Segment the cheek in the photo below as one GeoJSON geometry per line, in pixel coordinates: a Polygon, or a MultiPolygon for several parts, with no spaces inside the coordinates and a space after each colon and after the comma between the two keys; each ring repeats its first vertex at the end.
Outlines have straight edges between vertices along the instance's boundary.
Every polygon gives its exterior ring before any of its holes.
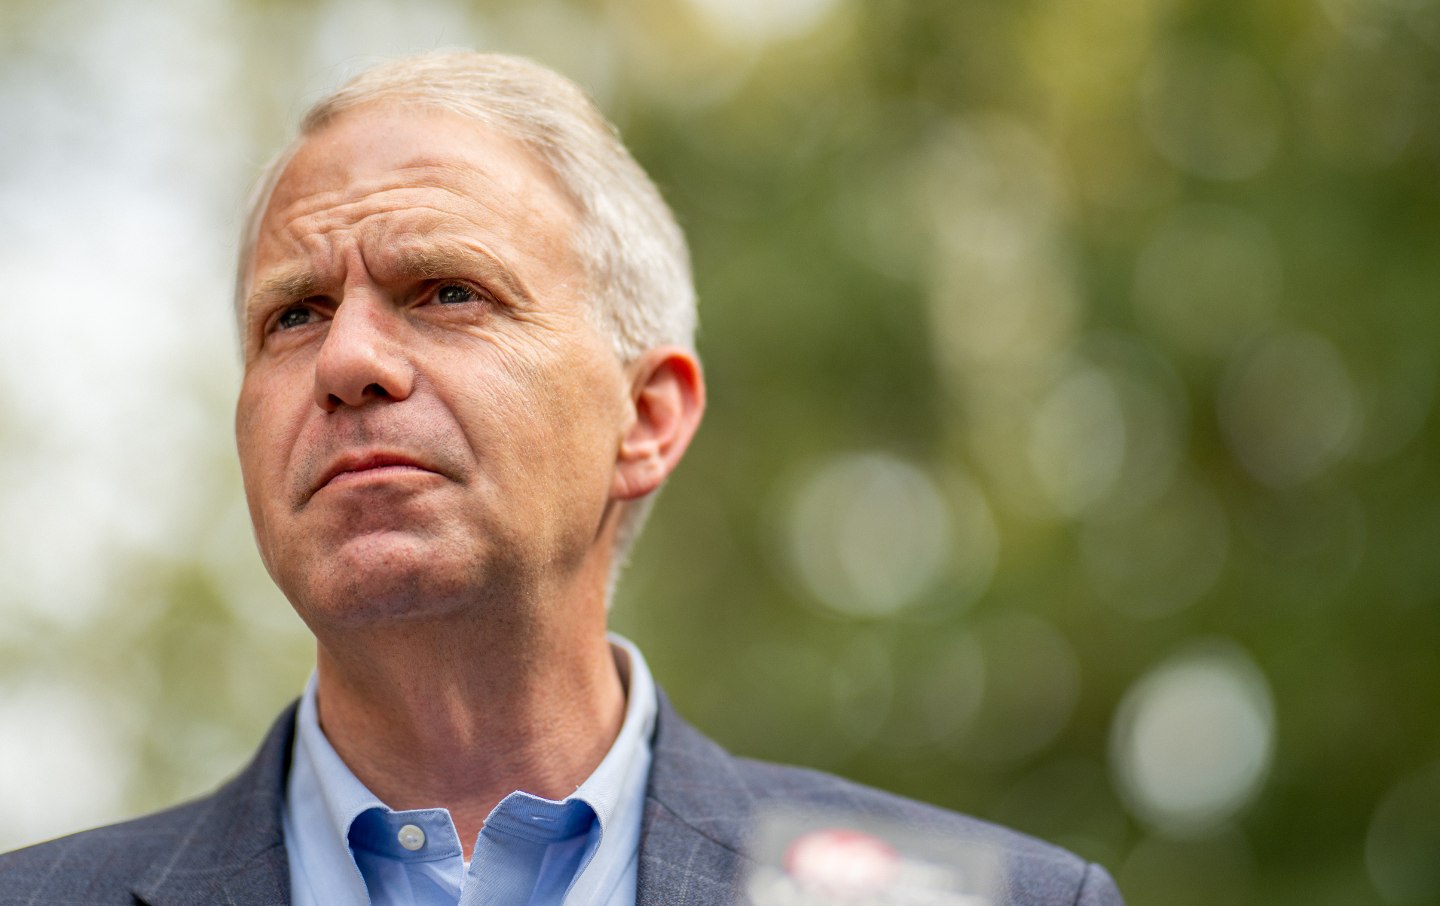
{"type": "Polygon", "coordinates": [[[618,379],[603,368],[576,369],[565,376],[568,380],[550,385],[546,409],[547,423],[545,428],[554,447],[565,452],[565,457],[575,468],[577,477],[586,476],[601,483],[597,487],[609,488],[610,474],[617,456],[625,420],[625,398],[618,379]]]}
{"type": "Polygon", "coordinates": [[[256,458],[259,453],[257,415],[257,407],[254,395],[247,385],[243,387],[236,406],[235,423],[236,446],[243,479],[248,493],[259,470],[256,458]]]}
{"type": "Polygon", "coordinates": [[[471,371],[476,379],[455,388],[451,406],[477,456],[550,487],[590,482],[614,455],[621,412],[619,394],[611,392],[614,381],[598,369],[573,362],[511,363],[511,367],[487,371],[471,371]]]}
{"type": "Polygon", "coordinates": [[[266,390],[265,382],[247,377],[237,401],[235,424],[237,450],[244,486],[253,513],[258,516],[259,505],[277,498],[286,473],[286,454],[291,445],[296,417],[290,410],[296,408],[290,402],[266,390]]]}

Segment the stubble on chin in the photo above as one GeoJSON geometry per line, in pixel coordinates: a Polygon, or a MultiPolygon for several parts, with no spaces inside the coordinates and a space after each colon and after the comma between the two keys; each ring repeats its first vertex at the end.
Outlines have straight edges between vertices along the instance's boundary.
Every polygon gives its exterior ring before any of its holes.
{"type": "Polygon", "coordinates": [[[396,544],[349,545],[346,554],[300,564],[281,584],[299,615],[317,636],[428,623],[457,625],[477,621],[522,619],[528,603],[539,599],[539,572],[501,546],[450,559],[415,545],[396,544]]]}

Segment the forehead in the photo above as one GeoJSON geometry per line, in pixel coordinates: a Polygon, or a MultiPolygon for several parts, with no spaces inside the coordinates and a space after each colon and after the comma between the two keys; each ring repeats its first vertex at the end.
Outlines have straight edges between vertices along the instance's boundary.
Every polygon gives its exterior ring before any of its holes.
{"type": "Polygon", "coordinates": [[[325,239],[348,234],[374,251],[416,245],[432,238],[473,236],[499,252],[526,252],[557,264],[573,255],[571,241],[579,213],[548,166],[524,145],[483,124],[451,112],[385,103],[348,110],[303,139],[277,182],[262,219],[250,278],[282,259],[311,256],[325,239]]]}

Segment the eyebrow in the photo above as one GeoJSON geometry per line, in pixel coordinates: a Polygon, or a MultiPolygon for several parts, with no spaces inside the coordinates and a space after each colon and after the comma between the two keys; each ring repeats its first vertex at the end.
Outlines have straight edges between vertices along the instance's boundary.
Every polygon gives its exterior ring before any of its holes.
{"type": "Polygon", "coordinates": [[[385,251],[383,265],[384,274],[401,278],[429,280],[473,274],[487,283],[493,284],[510,299],[527,304],[532,302],[532,295],[516,275],[487,252],[462,245],[446,244],[429,244],[425,245],[404,245],[385,251]]]}
{"type": "MultiPolygon", "coordinates": [[[[408,245],[389,250],[384,255],[384,274],[393,279],[431,280],[475,273],[486,282],[495,284],[508,298],[529,304],[533,297],[511,271],[485,252],[455,245],[408,245]]],[[[297,301],[320,294],[323,280],[308,267],[299,266],[286,269],[263,279],[246,300],[246,311],[263,311],[275,305],[297,301]]]]}
{"type": "Polygon", "coordinates": [[[262,303],[289,301],[297,301],[316,294],[321,283],[317,275],[307,268],[291,268],[265,278],[256,289],[252,291],[246,299],[246,310],[268,307],[262,303]]]}
{"type": "Polygon", "coordinates": [[[262,279],[258,286],[245,297],[241,314],[241,326],[247,334],[256,328],[259,321],[266,317],[266,313],[275,307],[304,299],[316,295],[320,289],[321,281],[313,271],[305,267],[291,267],[262,279]]]}

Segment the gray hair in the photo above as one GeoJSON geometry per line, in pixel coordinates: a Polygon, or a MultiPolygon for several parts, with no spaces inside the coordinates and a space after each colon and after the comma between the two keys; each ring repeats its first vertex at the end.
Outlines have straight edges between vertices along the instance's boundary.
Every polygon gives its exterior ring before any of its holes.
{"type": "MultiPolygon", "coordinates": [[[[697,318],[695,293],[686,239],[658,190],[622,144],[617,133],[580,88],[561,75],[530,60],[514,56],[465,52],[436,52],[396,59],[365,71],[314,104],[303,118],[296,137],[264,170],[248,202],[236,282],[236,312],[239,317],[249,290],[249,272],[262,218],[283,171],[299,146],[311,135],[348,110],[373,103],[392,102],[451,112],[478,122],[522,144],[546,164],[581,213],[572,246],[583,267],[594,296],[591,314],[597,328],[609,337],[619,359],[627,365],[648,349],[666,344],[693,350],[697,318]]],[[[631,503],[618,531],[612,585],[644,523],[655,494],[631,503]]]]}

